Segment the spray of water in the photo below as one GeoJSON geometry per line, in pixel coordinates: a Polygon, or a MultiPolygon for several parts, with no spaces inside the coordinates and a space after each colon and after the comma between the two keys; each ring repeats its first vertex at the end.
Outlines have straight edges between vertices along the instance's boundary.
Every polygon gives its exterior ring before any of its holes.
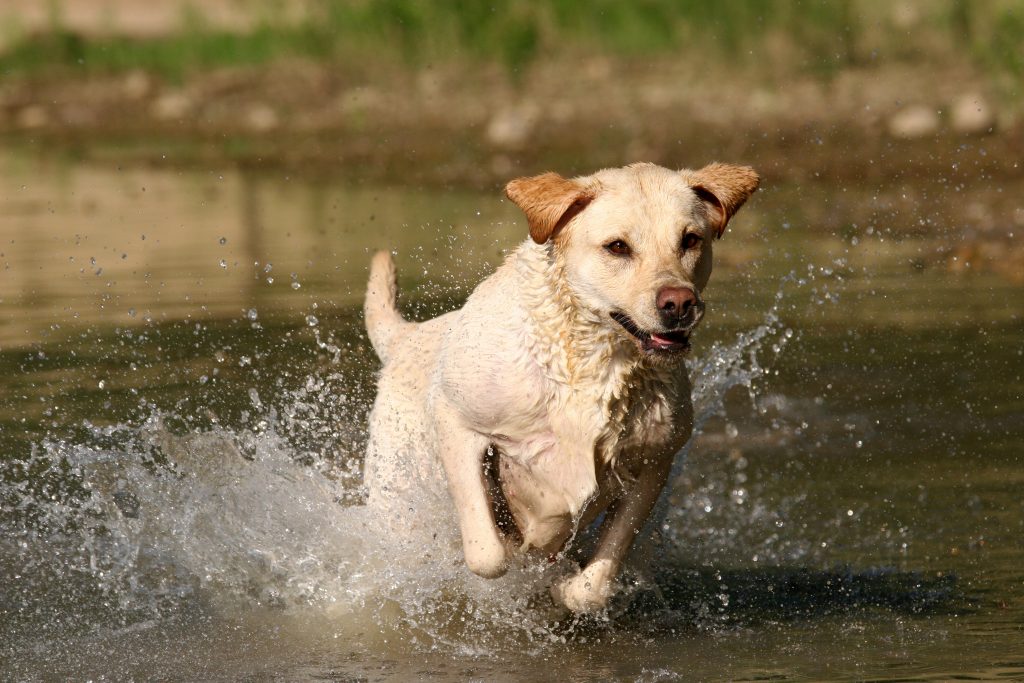
{"type": "MultiPolygon", "coordinates": [[[[26,623],[74,622],[78,628],[127,627],[171,618],[192,609],[223,611],[254,609],[315,610],[332,615],[359,633],[398,634],[407,644],[473,655],[505,647],[537,647],[569,637],[580,622],[552,607],[545,588],[570,567],[565,564],[515,566],[502,580],[481,580],[464,569],[456,544],[396,555],[386,542],[385,527],[359,504],[358,478],[366,405],[344,398],[342,377],[313,377],[269,407],[254,391],[250,397],[258,429],[233,430],[223,427],[181,435],[166,427],[167,415],[155,410],[143,424],[90,429],[87,441],[43,440],[22,467],[35,478],[75,483],[50,495],[27,490],[24,476],[0,490],[0,575],[9,580],[3,610],[26,623]],[[340,436],[353,450],[313,460],[295,455],[290,436],[298,433],[339,435],[338,429],[353,431],[340,436]]],[[[759,325],[691,363],[698,432],[710,417],[722,412],[725,393],[736,387],[752,388],[765,371],[760,358],[767,343],[776,354],[790,336],[773,308],[759,325]]],[[[652,525],[661,544],[684,546],[670,500],[677,494],[685,450],[677,460],[674,482],[663,496],[652,525]]],[[[334,354],[338,349],[317,339],[321,349],[334,354]]],[[[630,602],[627,589],[618,609],[630,602]]],[[[650,547],[637,551],[650,559],[650,547]]]]}

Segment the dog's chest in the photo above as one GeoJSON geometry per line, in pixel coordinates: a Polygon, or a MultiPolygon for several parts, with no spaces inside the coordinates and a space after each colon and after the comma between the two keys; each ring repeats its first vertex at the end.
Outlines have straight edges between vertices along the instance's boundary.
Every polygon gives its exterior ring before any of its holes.
{"type": "Polygon", "coordinates": [[[593,403],[590,431],[593,435],[593,448],[595,465],[598,470],[608,468],[615,469],[625,466],[631,470],[630,455],[641,455],[650,448],[659,446],[670,438],[673,431],[672,388],[662,376],[652,373],[639,373],[625,374],[611,387],[604,390],[593,403]]]}
{"type": "Polygon", "coordinates": [[[642,451],[667,441],[674,431],[672,386],[662,377],[650,374],[624,372],[611,380],[584,382],[558,386],[546,403],[545,419],[534,423],[536,429],[547,437],[539,440],[554,451],[555,461],[578,457],[588,460],[596,471],[622,463],[624,454],[638,450],[642,451]]]}
{"type": "Polygon", "coordinates": [[[672,403],[665,387],[643,380],[614,388],[579,385],[559,388],[551,398],[545,418],[537,421],[528,433],[498,444],[502,453],[501,484],[511,511],[527,545],[547,549],[559,546],[573,527],[573,521],[594,499],[603,500],[605,505],[620,492],[625,483],[638,477],[643,464],[674,432],[672,403]]]}

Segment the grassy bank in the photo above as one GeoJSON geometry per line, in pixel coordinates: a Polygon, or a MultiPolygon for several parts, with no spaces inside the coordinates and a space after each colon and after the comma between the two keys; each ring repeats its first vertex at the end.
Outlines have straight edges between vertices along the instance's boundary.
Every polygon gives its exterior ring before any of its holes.
{"type": "Polygon", "coordinates": [[[61,2],[54,2],[49,30],[18,33],[17,27],[6,27],[16,35],[0,56],[0,71],[5,75],[59,71],[108,73],[140,68],[177,82],[196,72],[224,66],[259,65],[281,59],[302,58],[355,66],[373,61],[412,67],[441,63],[490,63],[503,65],[511,74],[519,74],[538,61],[596,54],[624,58],[673,55],[700,63],[724,63],[743,70],[810,73],[828,77],[843,69],[892,61],[969,61],[997,79],[1024,76],[1024,4],[1016,0],[920,0],[897,3],[875,0],[789,2],[782,0],[657,1],[585,0],[464,0],[457,3],[410,0],[310,0],[299,17],[285,17],[279,4],[260,4],[252,23],[241,31],[209,24],[197,6],[183,4],[179,25],[158,36],[145,38],[116,34],[88,35],[65,25],[61,2]]]}

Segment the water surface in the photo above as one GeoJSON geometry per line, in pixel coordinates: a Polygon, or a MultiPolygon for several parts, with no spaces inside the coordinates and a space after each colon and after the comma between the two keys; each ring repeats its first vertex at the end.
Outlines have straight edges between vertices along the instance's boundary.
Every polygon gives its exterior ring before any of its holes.
{"type": "MultiPolygon", "coordinates": [[[[378,555],[358,508],[361,453],[376,364],[357,314],[369,253],[378,247],[397,249],[406,313],[419,319],[450,309],[525,235],[523,223],[501,196],[422,188],[365,186],[234,168],[204,171],[69,163],[38,155],[0,156],[0,666],[10,679],[235,679],[732,680],[1024,678],[1024,380],[1024,291],[992,272],[953,274],[935,257],[964,236],[952,222],[926,234],[905,229],[915,216],[831,217],[841,230],[825,230],[811,220],[822,203],[841,193],[860,215],[878,187],[767,187],[744,209],[721,244],[692,364],[703,426],[680,465],[653,535],[641,543],[624,576],[625,590],[599,618],[573,619],[552,608],[540,586],[551,577],[528,570],[497,584],[475,579],[453,563],[412,571],[378,555]]],[[[952,189],[922,208],[932,220],[959,199],[952,189]]]]}

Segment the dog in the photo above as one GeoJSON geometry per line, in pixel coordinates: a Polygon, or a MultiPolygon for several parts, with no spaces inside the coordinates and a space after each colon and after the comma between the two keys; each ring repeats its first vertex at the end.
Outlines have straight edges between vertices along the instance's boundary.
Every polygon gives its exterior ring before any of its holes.
{"type": "Polygon", "coordinates": [[[595,553],[581,571],[552,585],[552,598],[574,612],[603,610],[615,589],[616,575],[668,479],[673,459],[692,434],[691,387],[683,361],[706,307],[701,295],[712,272],[712,245],[760,183],[753,168],[715,162],[697,170],[672,170],[645,162],[570,179],[551,172],[509,181],[505,195],[525,213],[530,235],[495,272],[477,286],[462,308],[419,324],[404,320],[397,308],[396,272],[389,252],[379,252],[372,258],[364,312],[369,338],[382,364],[370,425],[364,476],[368,503],[402,511],[406,524],[435,524],[402,507],[412,488],[435,486],[447,490],[457,523],[465,566],[480,577],[501,577],[511,557],[530,552],[553,557],[603,513],[595,553]]]}

